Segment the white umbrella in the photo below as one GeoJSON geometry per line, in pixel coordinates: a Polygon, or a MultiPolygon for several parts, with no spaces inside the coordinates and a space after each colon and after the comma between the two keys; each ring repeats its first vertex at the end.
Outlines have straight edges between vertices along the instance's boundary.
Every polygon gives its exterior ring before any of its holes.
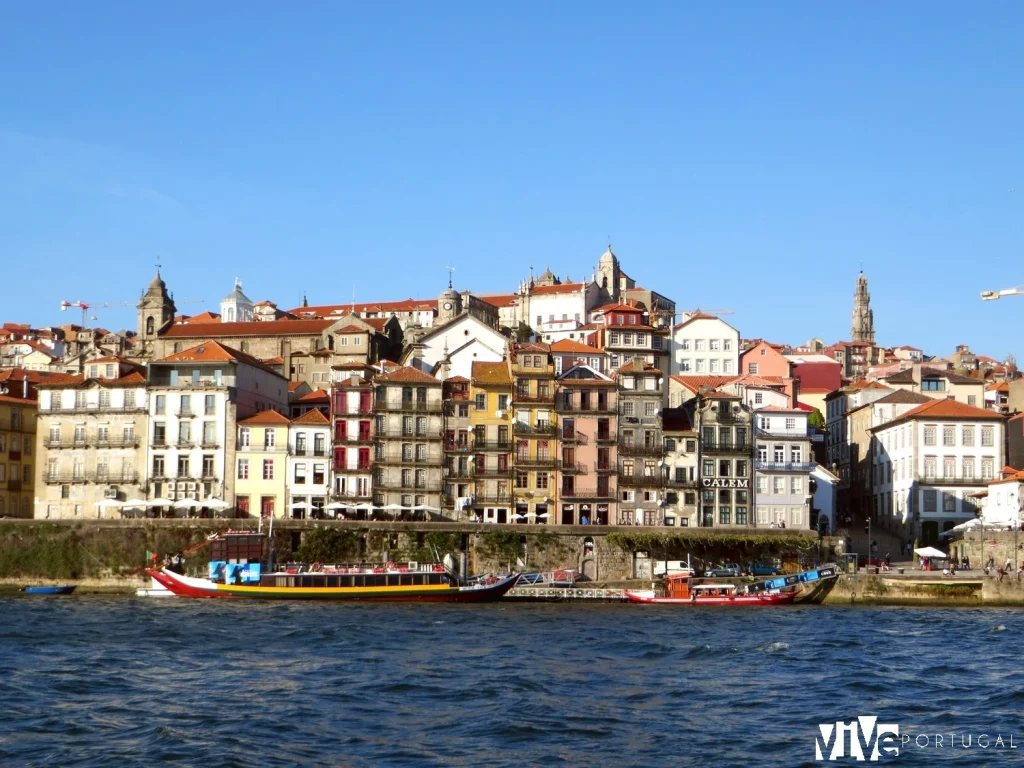
{"type": "Polygon", "coordinates": [[[527,515],[519,514],[513,514],[511,517],[514,519],[519,520],[523,520],[527,519],[527,515]]]}
{"type": "Polygon", "coordinates": [[[928,558],[945,559],[949,556],[947,554],[933,547],[923,547],[921,548],[914,549],[914,553],[921,557],[928,558]]]}
{"type": "Polygon", "coordinates": [[[361,503],[363,504],[358,504],[353,507],[353,509],[363,511],[372,511],[374,507],[372,504],[366,503],[361,503]]]}
{"type": "Polygon", "coordinates": [[[329,510],[338,510],[345,509],[349,507],[349,505],[339,502],[333,502],[329,504],[324,507],[329,510]]]}
{"type": "Polygon", "coordinates": [[[291,504],[290,508],[294,510],[308,510],[313,509],[312,505],[308,504],[307,502],[299,502],[291,504]]]}
{"type": "Polygon", "coordinates": [[[203,503],[195,499],[187,498],[178,501],[173,504],[174,508],[179,509],[195,509],[203,507],[203,503]]]}
{"type": "Polygon", "coordinates": [[[424,504],[420,504],[413,507],[412,509],[415,511],[440,512],[439,508],[424,504]]]}
{"type": "Polygon", "coordinates": [[[203,502],[203,506],[215,510],[221,510],[229,508],[230,505],[226,502],[217,498],[208,498],[203,502]]]}
{"type": "Polygon", "coordinates": [[[390,504],[381,508],[386,511],[400,511],[408,508],[404,507],[398,504],[390,504]]]}
{"type": "Polygon", "coordinates": [[[118,508],[124,506],[122,502],[115,500],[111,500],[109,499],[96,502],[96,506],[101,509],[114,508],[118,508]]]}
{"type": "Polygon", "coordinates": [[[145,508],[148,504],[147,500],[139,499],[131,499],[123,503],[123,508],[127,509],[132,508],[145,508]]]}
{"type": "Polygon", "coordinates": [[[157,498],[150,501],[145,502],[145,506],[152,507],[157,507],[170,506],[174,503],[172,500],[163,498],[157,498]]]}
{"type": "Polygon", "coordinates": [[[550,518],[550,513],[542,513],[536,516],[539,517],[537,518],[546,520],[550,518]]]}

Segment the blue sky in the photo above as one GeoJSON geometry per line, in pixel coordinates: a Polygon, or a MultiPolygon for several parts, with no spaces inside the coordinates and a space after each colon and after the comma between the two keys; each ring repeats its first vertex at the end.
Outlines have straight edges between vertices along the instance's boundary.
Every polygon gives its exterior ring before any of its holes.
{"type": "MultiPolygon", "coordinates": [[[[5,3],[0,10],[0,237],[7,286],[0,292],[0,320],[55,324],[80,317],[57,309],[61,300],[136,301],[159,260],[175,296],[207,300],[181,310],[213,309],[239,275],[250,298],[296,306],[305,290],[313,303],[434,296],[443,288],[451,264],[459,288],[483,292],[513,290],[530,265],[577,277],[592,270],[609,237],[628,274],[688,307],[731,308],[741,333],[791,343],[848,338],[854,281],[861,264],[869,277],[879,343],[912,345],[947,355],[958,342],[995,357],[1024,353],[1018,337],[1024,297],[981,303],[978,292],[1024,283],[1022,48],[1023,6],[1014,2],[853,4],[793,3],[496,3],[182,2],[5,3]]],[[[104,327],[134,327],[135,311],[108,309],[98,315],[104,327]]]]}

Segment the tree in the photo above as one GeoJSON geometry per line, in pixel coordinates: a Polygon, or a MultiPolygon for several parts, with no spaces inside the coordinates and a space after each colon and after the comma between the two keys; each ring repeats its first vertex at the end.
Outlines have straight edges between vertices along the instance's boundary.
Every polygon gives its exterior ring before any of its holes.
{"type": "Polygon", "coordinates": [[[808,424],[813,427],[818,428],[824,428],[826,423],[824,417],[818,408],[814,408],[808,418],[808,424]]]}

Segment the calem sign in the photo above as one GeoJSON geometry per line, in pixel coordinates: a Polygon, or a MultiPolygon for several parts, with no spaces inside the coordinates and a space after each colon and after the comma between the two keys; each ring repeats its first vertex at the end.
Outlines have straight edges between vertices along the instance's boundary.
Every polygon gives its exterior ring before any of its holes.
{"type": "Polygon", "coordinates": [[[732,488],[749,489],[749,478],[728,478],[704,477],[702,480],[702,486],[706,488],[719,488],[723,489],[732,488]]]}

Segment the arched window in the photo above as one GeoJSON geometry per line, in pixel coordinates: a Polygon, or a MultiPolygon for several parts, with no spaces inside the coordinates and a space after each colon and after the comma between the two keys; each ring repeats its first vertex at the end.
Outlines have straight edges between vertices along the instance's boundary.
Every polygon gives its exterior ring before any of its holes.
{"type": "Polygon", "coordinates": [[[602,289],[607,289],[608,287],[608,280],[607,276],[604,276],[602,280],[602,289]]]}
{"type": "Polygon", "coordinates": [[[154,318],[151,316],[146,319],[146,335],[153,335],[155,331],[155,323],[154,318]]]}
{"type": "Polygon", "coordinates": [[[235,311],[234,307],[227,307],[225,314],[225,322],[233,322],[235,318],[235,311]]]}

